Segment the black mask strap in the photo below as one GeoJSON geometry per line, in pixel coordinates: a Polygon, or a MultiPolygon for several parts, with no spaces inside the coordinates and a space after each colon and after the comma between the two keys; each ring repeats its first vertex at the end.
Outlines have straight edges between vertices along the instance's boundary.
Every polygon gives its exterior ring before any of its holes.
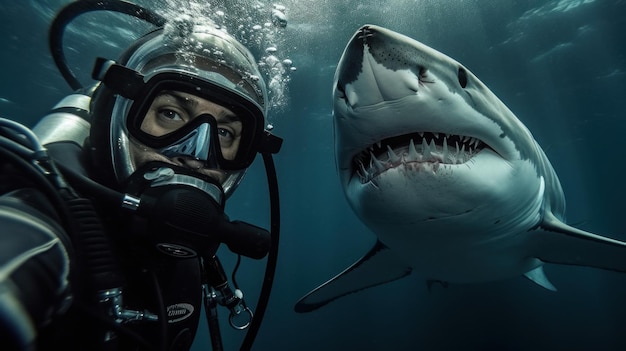
{"type": "Polygon", "coordinates": [[[114,61],[99,57],[96,60],[92,74],[93,79],[101,81],[110,89],[128,99],[135,100],[143,89],[145,84],[143,75],[138,72],[118,64],[114,61]]]}

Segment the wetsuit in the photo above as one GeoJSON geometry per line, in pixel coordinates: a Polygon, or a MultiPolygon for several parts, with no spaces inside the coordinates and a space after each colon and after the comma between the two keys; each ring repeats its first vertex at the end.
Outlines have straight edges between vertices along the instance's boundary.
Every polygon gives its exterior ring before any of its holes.
{"type": "MultiPolygon", "coordinates": [[[[101,349],[114,350],[185,350],[191,346],[198,324],[202,298],[202,285],[200,261],[197,257],[180,257],[159,251],[152,246],[143,244],[150,234],[140,224],[100,201],[80,193],[70,181],[71,189],[67,191],[56,189],[42,175],[30,170],[13,155],[0,149],[0,252],[0,344],[5,350],[50,349],[93,350],[101,349]]],[[[50,151],[58,161],[78,172],[88,173],[81,159],[84,153],[75,145],[50,145],[50,151]]]]}

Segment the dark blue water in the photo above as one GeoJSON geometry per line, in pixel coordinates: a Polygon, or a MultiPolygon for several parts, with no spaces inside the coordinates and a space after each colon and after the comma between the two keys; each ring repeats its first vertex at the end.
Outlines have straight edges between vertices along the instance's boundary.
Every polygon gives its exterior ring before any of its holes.
{"type": "MultiPolygon", "coordinates": [[[[309,314],[296,314],[292,308],[297,299],[359,258],[376,239],[356,218],[346,203],[335,172],[330,98],[334,69],[346,42],[360,25],[373,22],[420,40],[466,65],[503,100],[532,131],[558,172],[568,201],[568,221],[585,230],[626,240],[626,228],[624,224],[626,155],[623,140],[626,133],[626,115],[623,101],[626,91],[626,1],[593,0],[579,1],[441,1],[299,1],[283,1],[290,23],[281,33],[279,54],[292,59],[298,71],[290,73],[287,103],[274,110],[271,118],[276,133],[285,139],[282,152],[275,157],[279,177],[282,213],[279,265],[269,308],[254,348],[260,350],[606,350],[626,350],[626,274],[586,268],[548,265],[545,271],[559,291],[550,293],[522,277],[488,284],[435,287],[429,294],[424,279],[416,275],[343,298],[309,314]]],[[[31,125],[62,97],[71,92],[55,68],[47,48],[47,28],[55,12],[67,1],[49,1],[45,4],[32,0],[0,4],[0,115],[31,125]]],[[[98,23],[85,22],[83,32],[69,37],[71,65],[82,77],[87,77],[94,55],[116,57],[123,46],[142,33],[138,22],[114,19],[98,23]]],[[[256,162],[228,205],[229,216],[265,226],[269,224],[267,189],[261,160],[256,162]]],[[[265,261],[244,260],[238,278],[250,305],[254,305],[259,293],[265,261]]],[[[237,349],[244,334],[230,329],[224,319],[222,330],[226,349],[237,349]]],[[[205,323],[200,327],[194,350],[210,349],[205,323]]],[[[233,265],[233,258],[225,248],[220,254],[228,270],[233,265]]]]}

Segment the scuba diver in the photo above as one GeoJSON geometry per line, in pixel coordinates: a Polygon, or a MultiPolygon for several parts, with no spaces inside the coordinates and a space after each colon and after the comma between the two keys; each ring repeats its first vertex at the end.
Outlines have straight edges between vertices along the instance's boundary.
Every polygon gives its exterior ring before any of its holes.
{"type": "Polygon", "coordinates": [[[31,130],[13,121],[0,118],[0,345],[7,350],[63,349],[72,350],[188,350],[192,345],[204,304],[213,350],[222,348],[216,305],[228,307],[232,327],[248,330],[240,349],[251,349],[269,298],[277,258],[279,218],[276,176],[271,155],[278,152],[283,141],[266,130],[267,98],[266,86],[250,51],[230,35],[209,23],[197,23],[188,19],[167,22],[158,14],[122,0],[70,2],[56,17],[50,30],[50,44],[54,60],[75,93],[65,98],[31,130]],[[77,16],[95,10],[113,11],[137,17],[155,25],[156,29],[137,40],[115,61],[97,58],[92,76],[97,82],[93,87],[83,88],[66,65],[60,42],[65,26],[77,16]],[[258,153],[263,156],[270,192],[270,231],[242,221],[230,220],[224,212],[225,201],[235,190],[258,153]],[[261,293],[254,312],[246,304],[234,278],[229,282],[216,253],[222,242],[237,256],[268,260],[261,293]]]}

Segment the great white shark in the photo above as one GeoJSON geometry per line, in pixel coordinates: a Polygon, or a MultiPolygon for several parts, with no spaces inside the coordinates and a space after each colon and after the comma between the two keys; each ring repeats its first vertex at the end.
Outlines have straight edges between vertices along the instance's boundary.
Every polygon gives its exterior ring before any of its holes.
{"type": "Polygon", "coordinates": [[[294,308],[298,312],[312,311],[344,295],[401,278],[414,272],[428,280],[449,283],[474,283],[500,280],[523,275],[547,289],[556,290],[542,270],[545,263],[586,266],[626,272],[626,242],[577,229],[564,223],[565,197],[557,175],[546,155],[527,128],[496,95],[462,64],[430,47],[399,33],[373,25],[365,25],[356,32],[345,48],[334,77],[333,109],[336,162],[341,184],[350,206],[363,223],[376,234],[377,240],[371,250],[355,263],[299,300],[294,308]]]}

